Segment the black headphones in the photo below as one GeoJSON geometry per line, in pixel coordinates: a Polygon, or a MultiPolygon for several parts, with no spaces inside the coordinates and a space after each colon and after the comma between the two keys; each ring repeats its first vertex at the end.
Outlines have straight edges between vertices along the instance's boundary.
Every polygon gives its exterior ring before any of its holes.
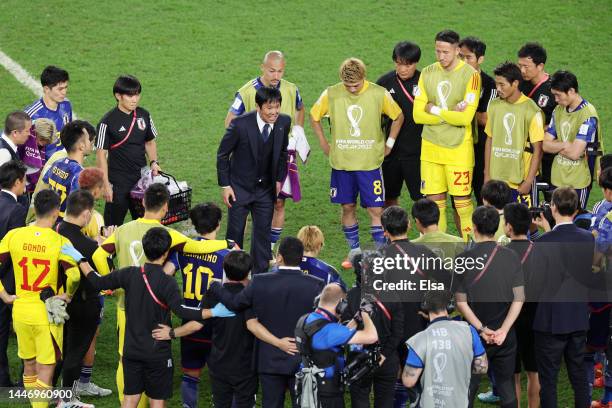
{"type": "MultiPolygon", "coordinates": [[[[337,315],[341,317],[346,310],[348,306],[348,302],[346,298],[342,298],[336,306],[334,311],[337,315]]],[[[313,308],[317,310],[319,302],[321,296],[319,293],[314,299],[313,308]]]]}

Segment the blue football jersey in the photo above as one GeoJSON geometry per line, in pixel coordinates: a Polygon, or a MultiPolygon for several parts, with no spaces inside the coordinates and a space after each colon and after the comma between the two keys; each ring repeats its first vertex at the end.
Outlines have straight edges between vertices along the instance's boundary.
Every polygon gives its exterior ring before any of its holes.
{"type": "Polygon", "coordinates": [[[78,178],[84,167],[76,161],[66,157],[55,162],[48,170],[43,177],[43,181],[49,185],[51,190],[55,191],[59,195],[61,200],[60,211],[60,217],[63,217],[66,209],[66,199],[71,192],[79,188],[78,183],[78,178]]]}
{"type": "MultiPolygon", "coordinates": [[[[24,111],[30,116],[33,121],[40,118],[46,118],[52,120],[55,124],[58,132],[60,132],[65,124],[71,122],[73,117],[72,108],[70,101],[66,99],[58,104],[57,110],[51,110],[45,105],[43,99],[41,98],[24,109],[24,111]]],[[[55,143],[51,143],[45,147],[45,154],[47,161],[51,156],[51,155],[61,148],[61,145],[58,139],[55,143]]]]}
{"type": "Polygon", "coordinates": [[[597,230],[598,227],[602,219],[607,215],[609,211],[612,211],[612,203],[604,199],[595,204],[592,209],[591,226],[591,230],[597,230]]]}
{"type": "MultiPolygon", "coordinates": [[[[170,260],[174,265],[177,270],[181,269],[182,275],[183,304],[188,307],[198,308],[208,288],[213,280],[223,280],[223,261],[229,250],[225,249],[213,253],[203,254],[193,254],[176,252],[171,255],[170,260]]],[[[204,325],[204,328],[188,337],[211,339],[210,325],[204,325]]],[[[205,239],[200,237],[198,240],[205,239]]]]}
{"type": "Polygon", "coordinates": [[[324,280],[326,284],[337,282],[346,292],[346,286],[336,269],[330,265],[316,258],[304,256],[300,265],[300,267],[304,274],[308,274],[324,280]]]}

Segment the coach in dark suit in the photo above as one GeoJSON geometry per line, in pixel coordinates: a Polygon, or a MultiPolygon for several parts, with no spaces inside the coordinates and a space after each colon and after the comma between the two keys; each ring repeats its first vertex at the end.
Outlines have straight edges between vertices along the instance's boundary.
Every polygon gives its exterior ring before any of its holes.
{"type": "Polygon", "coordinates": [[[588,288],[595,280],[591,270],[594,248],[594,238],[589,232],[579,228],[572,222],[579,205],[578,196],[573,188],[557,188],[552,195],[551,209],[556,224],[553,229],[542,236],[538,241],[545,264],[546,283],[540,291],[539,300],[534,322],[536,360],[541,386],[540,395],[542,408],[557,407],[557,379],[562,359],[564,355],[569,379],[573,389],[576,407],[590,407],[588,384],[584,364],[584,355],[587,331],[589,326],[589,313],[587,304],[588,288]]]}
{"type": "Polygon", "coordinates": [[[325,281],[309,275],[304,275],[299,266],[303,255],[303,244],[296,237],[286,237],[281,242],[278,249],[277,261],[280,266],[278,270],[254,276],[251,283],[238,295],[233,295],[215,282],[209,288],[230,310],[241,311],[250,307],[250,316],[262,326],[264,331],[253,329],[252,321],[246,322],[257,338],[254,357],[263,393],[263,408],[280,408],[284,406],[285,391],[289,389],[295,406],[294,383],[295,375],[301,361],[300,357],[294,347],[285,347],[288,343],[292,343],[295,327],[300,317],[313,310],[314,299],[323,289],[325,281]],[[288,349],[294,348],[293,352],[288,349]]]}
{"type": "MultiPolygon", "coordinates": [[[[0,166],[0,241],[11,230],[16,228],[25,226],[25,219],[27,210],[22,204],[18,203],[19,196],[23,195],[25,191],[26,181],[26,168],[24,164],[17,160],[11,160],[0,166]]],[[[11,320],[11,307],[0,301],[0,387],[8,387],[12,386],[10,381],[7,351],[11,320]]],[[[9,262],[0,266],[0,278],[6,291],[11,294],[15,294],[15,285],[12,264],[9,262]]]]}
{"type": "Polygon", "coordinates": [[[223,202],[228,206],[228,215],[227,238],[235,240],[242,248],[247,215],[251,213],[253,223],[252,228],[251,251],[254,265],[253,273],[266,272],[271,255],[270,231],[275,201],[287,172],[287,147],[291,121],[290,117],[280,113],[281,93],[277,88],[263,87],[258,89],[255,97],[257,109],[233,120],[222,139],[217,154],[217,168],[218,182],[222,189],[223,202]]]}

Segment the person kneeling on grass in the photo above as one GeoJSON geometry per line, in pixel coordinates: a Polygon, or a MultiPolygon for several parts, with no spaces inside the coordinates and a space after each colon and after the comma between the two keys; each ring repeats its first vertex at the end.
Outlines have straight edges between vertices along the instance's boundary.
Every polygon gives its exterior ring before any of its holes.
{"type": "Polygon", "coordinates": [[[147,231],[142,240],[143,250],[148,261],[144,266],[123,268],[103,276],[96,273],[85,259],[74,247],[67,245],[62,246],[62,253],[73,258],[89,281],[96,290],[115,289],[121,288],[125,289],[126,321],[126,334],[123,355],[123,366],[125,382],[124,399],[121,407],[136,407],[143,392],[150,398],[150,407],[165,407],[165,400],[172,397],[173,364],[170,341],[157,341],[151,338],[151,331],[161,323],[170,324],[170,310],[183,319],[199,321],[213,317],[235,316],[221,304],[212,309],[189,309],[181,305],[181,299],[176,281],[162,271],[171,245],[171,237],[167,230],[161,227],[154,227],[147,231]]]}

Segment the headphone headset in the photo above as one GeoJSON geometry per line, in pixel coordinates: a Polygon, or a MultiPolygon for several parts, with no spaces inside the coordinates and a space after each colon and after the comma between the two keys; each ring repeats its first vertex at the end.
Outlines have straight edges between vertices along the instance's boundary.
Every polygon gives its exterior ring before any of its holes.
{"type": "MultiPolygon", "coordinates": [[[[348,306],[348,302],[344,296],[338,303],[335,308],[334,312],[339,316],[342,316],[343,314],[346,310],[348,306]]],[[[321,295],[321,293],[314,298],[313,308],[316,309],[320,306],[318,306],[321,295]]]]}

